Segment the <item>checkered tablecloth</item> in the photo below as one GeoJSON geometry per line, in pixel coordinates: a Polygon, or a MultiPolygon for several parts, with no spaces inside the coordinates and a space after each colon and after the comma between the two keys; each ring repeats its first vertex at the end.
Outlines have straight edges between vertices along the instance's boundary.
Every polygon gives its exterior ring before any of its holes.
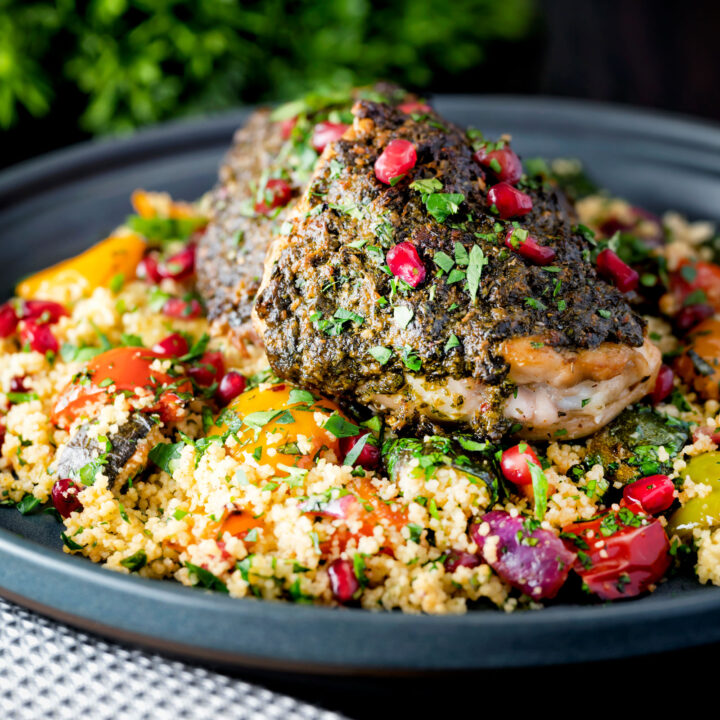
{"type": "Polygon", "coordinates": [[[308,705],[258,686],[217,673],[145,652],[116,645],[68,628],[0,599],[0,719],[5,720],[195,720],[342,720],[340,715],[308,705]]]}

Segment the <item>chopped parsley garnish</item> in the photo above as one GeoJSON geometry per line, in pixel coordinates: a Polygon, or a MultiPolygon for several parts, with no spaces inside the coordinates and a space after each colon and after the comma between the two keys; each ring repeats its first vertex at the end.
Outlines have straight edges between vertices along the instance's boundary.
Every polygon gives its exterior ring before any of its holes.
{"type": "Polygon", "coordinates": [[[147,556],[145,551],[141,549],[132,555],[121,560],[120,564],[132,572],[133,571],[138,571],[147,564],[147,556]]]}
{"type": "Polygon", "coordinates": [[[416,372],[420,370],[422,365],[422,360],[411,348],[407,347],[404,350],[402,358],[403,362],[407,368],[416,372]]]}
{"type": "Polygon", "coordinates": [[[467,277],[469,293],[473,302],[475,301],[483,269],[489,262],[481,247],[474,244],[469,254],[469,261],[467,271],[467,277]]]}
{"type": "Polygon", "coordinates": [[[359,427],[349,422],[336,412],[334,412],[323,425],[322,427],[337,438],[354,437],[360,434],[360,430],[359,427]]]}
{"type": "Polygon", "coordinates": [[[316,399],[312,393],[306,390],[296,388],[290,389],[289,398],[289,404],[301,404],[312,405],[316,399]]]}
{"type": "Polygon", "coordinates": [[[426,198],[425,202],[426,208],[429,214],[433,216],[438,222],[444,222],[448,217],[457,213],[460,205],[465,199],[463,194],[457,193],[433,193],[426,198]]]}
{"type": "Polygon", "coordinates": [[[413,318],[414,312],[410,307],[397,305],[393,309],[394,321],[395,325],[401,329],[405,329],[413,318]]]}
{"type": "Polygon", "coordinates": [[[455,262],[451,257],[444,252],[440,251],[435,253],[433,260],[440,268],[446,272],[450,272],[455,262]]]}
{"type": "Polygon", "coordinates": [[[531,461],[527,461],[528,468],[531,474],[534,499],[535,499],[535,507],[534,507],[536,518],[541,521],[544,518],[547,506],[547,501],[548,481],[541,467],[531,461]]]}
{"type": "Polygon", "coordinates": [[[176,443],[161,443],[153,447],[149,454],[149,459],[164,471],[171,475],[180,457],[182,449],[186,443],[180,442],[176,443]]]}
{"type": "Polygon", "coordinates": [[[186,561],[184,566],[188,569],[191,581],[193,585],[212,590],[222,592],[228,594],[227,585],[210,571],[186,561]]]}
{"type": "Polygon", "coordinates": [[[392,349],[381,346],[376,346],[369,349],[369,354],[381,365],[385,365],[390,359],[393,353],[392,349]]]}
{"type": "Polygon", "coordinates": [[[451,334],[444,347],[445,352],[447,352],[452,348],[460,346],[460,341],[455,334],[451,334]]]}

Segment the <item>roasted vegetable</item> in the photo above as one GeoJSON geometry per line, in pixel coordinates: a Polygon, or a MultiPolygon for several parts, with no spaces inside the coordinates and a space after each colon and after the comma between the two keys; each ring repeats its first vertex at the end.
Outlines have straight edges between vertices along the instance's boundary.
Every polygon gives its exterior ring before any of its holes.
{"type": "Polygon", "coordinates": [[[608,426],[591,438],[588,444],[588,452],[582,464],[574,466],[569,472],[571,477],[579,478],[594,465],[600,463],[605,469],[605,476],[626,483],[636,478],[667,472],[672,468],[672,460],[687,442],[689,435],[689,427],[687,423],[660,413],[648,407],[634,407],[626,410],[608,426]],[[668,454],[670,459],[663,461],[658,458],[661,446],[668,454]]]}
{"type": "Polygon", "coordinates": [[[166,359],[162,353],[138,347],[117,347],[95,356],[88,362],[86,371],[77,375],[63,390],[56,399],[51,416],[52,422],[65,429],[90,406],[111,403],[117,394],[124,393],[134,396],[138,388],[150,391],[154,394],[156,402],[145,411],[159,413],[165,422],[171,422],[178,419],[185,402],[190,396],[192,385],[186,378],[152,369],[157,360],[166,359]]]}
{"type": "Polygon", "coordinates": [[[146,249],[146,243],[137,233],[127,232],[122,234],[112,235],[79,255],[62,262],[28,277],[17,285],[16,292],[19,297],[29,299],[42,295],[41,290],[46,285],[78,283],[90,290],[99,287],[108,286],[113,278],[122,275],[125,280],[135,277],[135,270],[146,249]]]}
{"type": "Polygon", "coordinates": [[[709,494],[692,498],[676,511],[670,518],[667,531],[671,535],[675,533],[685,538],[689,537],[694,529],[714,528],[720,525],[720,452],[716,451],[703,454],[692,459],[683,472],[683,477],[689,476],[692,482],[711,486],[712,490],[709,494]]]}
{"type": "Polygon", "coordinates": [[[251,456],[258,464],[273,467],[277,477],[295,478],[306,472],[319,457],[332,462],[341,462],[340,438],[358,436],[361,431],[359,427],[347,421],[334,403],[285,383],[251,389],[241,394],[222,412],[209,432],[211,436],[233,432],[239,441],[229,452],[240,461],[251,456]]]}
{"type": "Polygon", "coordinates": [[[675,368],[682,379],[698,392],[703,399],[717,399],[720,395],[720,320],[709,318],[698,324],[688,336],[689,343],[684,353],[676,359],[675,368]]]}
{"type": "Polygon", "coordinates": [[[136,412],[111,436],[90,437],[90,423],[82,425],[62,451],[57,466],[57,477],[77,480],[86,485],[92,485],[98,472],[102,472],[108,478],[110,485],[126,482],[143,470],[146,466],[150,449],[161,440],[162,436],[156,422],[149,416],[136,412]]]}
{"type": "Polygon", "coordinates": [[[439,436],[432,436],[421,440],[413,438],[404,438],[388,440],[383,444],[383,457],[390,479],[396,482],[401,473],[408,472],[423,473],[430,478],[440,467],[451,467],[474,484],[481,483],[487,487],[491,501],[489,507],[496,502],[499,496],[499,473],[491,445],[460,436],[447,437],[439,436]]]}

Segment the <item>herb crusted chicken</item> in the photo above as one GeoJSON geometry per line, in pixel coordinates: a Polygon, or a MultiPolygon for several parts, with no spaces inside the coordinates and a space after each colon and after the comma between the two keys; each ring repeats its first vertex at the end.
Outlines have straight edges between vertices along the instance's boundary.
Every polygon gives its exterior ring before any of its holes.
{"type": "Polygon", "coordinates": [[[409,114],[380,103],[363,100],[355,103],[353,128],[326,148],[292,219],[291,229],[272,243],[255,309],[257,327],[273,369],[279,376],[348,401],[357,401],[384,412],[396,427],[421,420],[467,426],[480,436],[495,438],[512,429],[527,437],[583,436],[599,428],[652,389],[660,362],[659,351],[645,338],[643,320],[631,310],[622,292],[599,276],[591,234],[574,224],[574,215],[558,189],[514,175],[503,143],[490,145],[474,136],[475,141],[431,112],[409,114]]]}

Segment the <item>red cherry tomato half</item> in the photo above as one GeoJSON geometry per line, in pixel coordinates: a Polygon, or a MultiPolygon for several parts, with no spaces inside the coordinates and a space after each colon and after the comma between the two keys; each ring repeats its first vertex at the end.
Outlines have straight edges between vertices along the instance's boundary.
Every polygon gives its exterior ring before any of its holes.
{"type": "Polygon", "coordinates": [[[53,423],[65,429],[90,405],[111,403],[118,393],[128,393],[135,396],[138,388],[143,388],[153,393],[157,400],[144,412],[157,412],[166,423],[177,419],[184,402],[181,395],[192,391],[192,385],[188,380],[151,369],[152,363],[163,355],[146,349],[134,347],[118,347],[101,354],[90,360],[87,366],[87,371],[67,385],[56,400],[51,416],[53,423]]]}
{"type": "Polygon", "coordinates": [[[720,312],[720,265],[708,262],[698,262],[692,263],[686,260],[681,262],[677,270],[671,274],[670,279],[671,292],[677,297],[678,305],[701,304],[709,304],[716,312],[720,312]],[[690,296],[697,296],[695,300],[690,296]]]}
{"type": "Polygon", "coordinates": [[[562,536],[567,546],[579,554],[574,569],[581,577],[588,589],[603,599],[610,600],[633,597],[647,591],[663,577],[670,564],[669,541],[660,521],[632,511],[628,508],[622,508],[589,521],[572,524],[564,528],[562,536]]]}
{"type": "Polygon", "coordinates": [[[541,465],[533,449],[526,443],[521,443],[504,451],[501,458],[501,469],[505,478],[516,485],[527,485],[532,484],[532,475],[530,470],[529,463],[534,463],[539,469],[541,465]]]}

